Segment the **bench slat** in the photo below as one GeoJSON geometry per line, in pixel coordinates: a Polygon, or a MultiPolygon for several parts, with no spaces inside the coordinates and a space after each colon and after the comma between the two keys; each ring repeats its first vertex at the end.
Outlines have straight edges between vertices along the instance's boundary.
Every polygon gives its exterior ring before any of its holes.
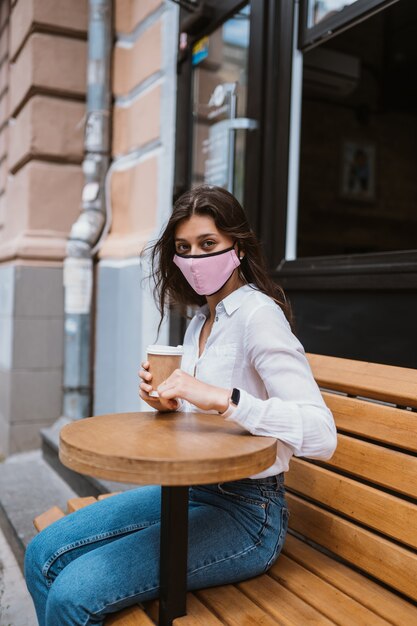
{"type": "Polygon", "coordinates": [[[187,615],[176,619],[173,622],[173,626],[221,626],[225,623],[221,621],[201,602],[198,599],[193,593],[187,593],[187,615]]]}
{"type": "Polygon", "coordinates": [[[236,588],[233,584],[196,591],[195,594],[200,601],[212,611],[214,612],[221,621],[229,626],[242,626],[242,624],[262,624],[262,626],[276,626],[276,624],[286,624],[282,619],[277,620],[267,614],[258,606],[259,602],[253,602],[236,588]]]}
{"type": "Polygon", "coordinates": [[[89,496],[91,497],[78,497],[72,498],[67,501],[67,513],[71,513],[81,509],[97,501],[95,497],[89,496]]]}
{"type": "Polygon", "coordinates": [[[309,353],[307,356],[315,378],[319,386],[331,389],[406,406],[417,408],[417,370],[399,367],[327,356],[309,353]]]}
{"type": "Polygon", "coordinates": [[[107,617],[104,622],[105,626],[155,626],[155,624],[138,605],[127,608],[107,617]]]}
{"type": "MultiPolygon", "coordinates": [[[[269,575],[264,575],[238,584],[238,588],[242,590],[246,595],[272,615],[278,622],[290,626],[300,626],[300,624],[315,624],[318,626],[330,625],[335,623],[325,617],[322,610],[317,610],[280,584],[269,575]]],[[[241,622],[235,626],[241,626],[241,622]]]]}
{"type": "MultiPolygon", "coordinates": [[[[289,533],[284,544],[283,553],[332,585],[383,618],[387,620],[396,626],[401,626],[417,623],[417,608],[383,587],[347,566],[324,554],[289,533]]],[[[280,558],[277,562],[273,567],[279,566],[280,558]]]]}
{"type": "Polygon", "coordinates": [[[286,486],[293,491],[324,504],[345,514],[349,517],[377,530],[386,535],[408,545],[417,548],[417,506],[407,501],[351,479],[337,474],[321,467],[293,457],[291,461],[290,468],[286,478],[286,486]]]}
{"type": "Polygon", "coordinates": [[[109,493],[101,494],[97,497],[97,500],[102,501],[100,500],[106,499],[115,495],[117,495],[124,492],[118,491],[117,492],[113,492],[109,493]]]}
{"type": "Polygon", "coordinates": [[[378,616],[367,608],[299,564],[282,554],[268,573],[283,586],[310,605],[324,613],[326,617],[341,626],[350,626],[354,624],[372,624],[372,626],[387,626],[387,621],[378,616]]]}
{"type": "Polygon", "coordinates": [[[316,506],[303,500],[291,493],[286,493],[291,515],[290,520],[291,528],[343,558],[399,591],[417,601],[417,588],[415,584],[417,577],[417,555],[396,544],[316,506]]]}
{"type": "Polygon", "coordinates": [[[33,523],[35,529],[39,532],[48,526],[52,523],[63,517],[65,517],[65,513],[57,506],[50,507],[51,508],[34,518],[33,523]]]}
{"type": "Polygon", "coordinates": [[[345,435],[338,435],[338,445],[332,458],[328,461],[322,462],[325,466],[338,468],[356,476],[361,477],[374,483],[415,498],[417,497],[417,457],[400,452],[383,448],[377,445],[355,439],[345,435]]]}
{"type": "Polygon", "coordinates": [[[334,394],[327,392],[322,392],[323,398],[326,404],[332,412],[338,429],[351,433],[364,436],[394,446],[417,452],[417,413],[367,401],[334,394]]]}
{"type": "MultiPolygon", "coordinates": [[[[187,615],[177,618],[173,622],[174,626],[221,626],[225,622],[219,620],[211,611],[208,607],[203,604],[192,592],[187,592],[187,615]]],[[[145,608],[146,612],[156,625],[158,624],[159,616],[159,600],[157,599],[145,603],[145,608]]]]}

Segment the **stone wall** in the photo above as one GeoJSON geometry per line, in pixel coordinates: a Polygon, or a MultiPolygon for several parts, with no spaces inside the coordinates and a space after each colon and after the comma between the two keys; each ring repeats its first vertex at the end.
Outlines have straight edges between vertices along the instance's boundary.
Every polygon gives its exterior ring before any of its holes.
{"type": "MultiPolygon", "coordinates": [[[[0,0],[0,456],[40,446],[39,430],[53,423],[61,415],[64,326],[62,266],[69,229],[79,213],[83,181],[82,168],[86,78],[88,0],[20,0],[10,3],[0,0]]],[[[176,56],[178,33],[178,7],[168,0],[113,0],[115,39],[113,59],[113,83],[114,107],[112,123],[113,161],[109,180],[112,215],[111,230],[100,251],[96,270],[94,358],[94,412],[139,409],[137,372],[147,344],[155,341],[159,318],[150,289],[141,281],[147,271],[139,256],[145,245],[156,237],[172,210],[176,87],[176,56]]],[[[159,335],[160,343],[168,340],[167,323],[159,335]]]]}
{"type": "Polygon", "coordinates": [[[0,454],[4,455],[39,446],[39,429],[50,424],[60,415],[62,398],[63,334],[63,306],[62,263],[67,235],[79,212],[83,178],[81,170],[85,101],[88,0],[18,0],[11,3],[4,0],[0,4],[0,454]]]}
{"type": "MultiPolygon", "coordinates": [[[[172,210],[176,87],[176,57],[178,34],[178,7],[168,0],[116,0],[114,4],[116,40],[114,50],[113,77],[114,106],[113,113],[113,161],[111,179],[112,229],[100,251],[98,271],[94,403],[94,414],[148,408],[138,397],[138,372],[148,344],[155,342],[159,316],[148,282],[144,281],[148,269],[140,254],[147,243],[156,238],[172,210]]],[[[158,338],[159,343],[168,342],[168,329],[165,323],[158,338]]]]}

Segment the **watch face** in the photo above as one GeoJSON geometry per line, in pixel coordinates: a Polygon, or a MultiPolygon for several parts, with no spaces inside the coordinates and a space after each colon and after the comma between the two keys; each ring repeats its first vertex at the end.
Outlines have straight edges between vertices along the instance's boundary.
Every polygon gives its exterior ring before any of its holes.
{"type": "Polygon", "coordinates": [[[239,402],[240,398],[240,390],[236,388],[234,388],[232,392],[231,398],[231,402],[235,405],[237,406],[239,402]]]}

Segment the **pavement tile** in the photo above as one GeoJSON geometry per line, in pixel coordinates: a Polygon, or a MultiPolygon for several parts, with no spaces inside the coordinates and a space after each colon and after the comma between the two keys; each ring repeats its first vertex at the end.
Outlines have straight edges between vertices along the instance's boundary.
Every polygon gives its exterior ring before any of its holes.
{"type": "Polygon", "coordinates": [[[36,626],[37,620],[31,597],[27,590],[25,582],[20,569],[14,556],[3,534],[0,529],[0,622],[1,626],[36,626]]]}

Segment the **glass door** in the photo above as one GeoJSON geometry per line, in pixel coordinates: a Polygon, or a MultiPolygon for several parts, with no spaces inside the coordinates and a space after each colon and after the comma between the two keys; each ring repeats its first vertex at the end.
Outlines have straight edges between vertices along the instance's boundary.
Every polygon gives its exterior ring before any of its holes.
{"type": "MultiPolygon", "coordinates": [[[[175,161],[173,201],[190,188],[204,182],[221,186],[231,191],[242,204],[253,228],[257,231],[260,208],[259,196],[262,183],[262,150],[265,71],[265,36],[268,0],[212,0],[201,15],[181,8],[178,45],[175,161]]],[[[184,319],[174,311],[170,314],[170,340],[173,345],[181,342],[185,328],[184,319]]]]}
{"type": "Polygon", "coordinates": [[[249,44],[250,40],[250,6],[246,5],[212,32],[198,40],[192,47],[192,160],[191,185],[195,186],[203,182],[224,187],[232,193],[243,203],[244,190],[246,135],[258,127],[258,121],[247,118],[249,44]]]}

